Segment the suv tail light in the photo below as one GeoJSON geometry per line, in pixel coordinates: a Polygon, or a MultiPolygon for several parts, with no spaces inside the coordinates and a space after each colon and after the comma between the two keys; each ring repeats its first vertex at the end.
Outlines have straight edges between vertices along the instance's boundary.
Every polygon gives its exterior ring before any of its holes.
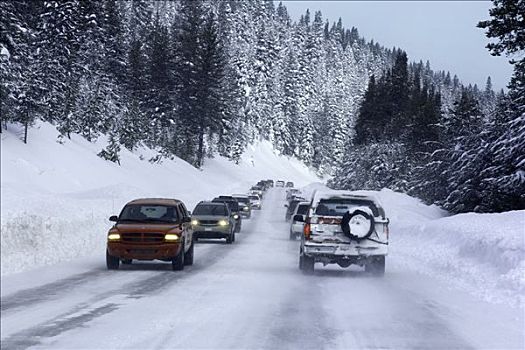
{"type": "Polygon", "coordinates": [[[304,226],[303,230],[304,236],[306,240],[310,240],[311,227],[310,223],[305,223],[304,226]]]}

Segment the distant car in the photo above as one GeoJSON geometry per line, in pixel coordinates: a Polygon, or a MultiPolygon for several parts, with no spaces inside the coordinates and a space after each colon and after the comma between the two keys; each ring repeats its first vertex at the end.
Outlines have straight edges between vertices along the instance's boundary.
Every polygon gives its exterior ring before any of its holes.
{"type": "MultiPolygon", "coordinates": [[[[314,194],[311,207],[306,214],[304,232],[301,241],[299,267],[304,272],[309,274],[314,272],[314,263],[319,262],[325,264],[337,264],[342,267],[347,267],[353,264],[364,266],[366,271],[378,276],[383,276],[385,272],[385,260],[388,250],[389,231],[388,227],[389,221],[378,199],[369,195],[361,195],[344,191],[322,191],[314,194]]],[[[302,222],[303,216],[297,215],[292,219],[302,222]]]]}
{"type": "Polygon", "coordinates": [[[192,218],[192,224],[195,240],[200,238],[213,239],[226,239],[226,243],[230,244],[235,241],[235,231],[236,221],[231,212],[227,204],[223,202],[210,202],[202,201],[194,208],[192,218]]]}
{"type": "Polygon", "coordinates": [[[191,218],[183,202],[175,199],[150,198],[134,200],[126,204],[118,216],[113,215],[108,219],[116,224],[110,229],[107,236],[106,259],[106,265],[108,269],[113,270],[118,269],[121,262],[125,264],[131,264],[133,260],[161,260],[171,262],[173,270],[183,270],[184,266],[193,264],[194,256],[193,230],[191,224],[191,218]]]}
{"type": "Polygon", "coordinates": [[[289,188],[293,188],[294,187],[294,183],[292,182],[287,182],[285,187],[289,188]]]}
{"type": "Polygon", "coordinates": [[[287,208],[287,210],[285,216],[285,220],[289,222],[298,204],[299,203],[306,200],[304,198],[296,197],[292,199],[285,205],[287,208]]]}
{"type": "Polygon", "coordinates": [[[268,185],[270,184],[265,181],[267,180],[262,180],[258,182],[257,185],[257,186],[261,187],[265,192],[270,186],[268,185]]]}
{"type": "Polygon", "coordinates": [[[252,186],[250,190],[252,192],[250,193],[255,193],[259,195],[262,198],[264,194],[265,189],[264,191],[263,187],[256,185],[258,186],[252,186]]]}
{"type": "Polygon", "coordinates": [[[280,180],[279,179],[276,183],[276,187],[284,187],[285,183],[284,181],[280,180]]]}
{"type": "Polygon", "coordinates": [[[220,196],[213,199],[212,202],[222,202],[227,204],[230,210],[231,214],[235,220],[236,222],[235,228],[235,232],[240,232],[242,224],[242,217],[241,219],[239,204],[237,200],[230,196],[220,196]]]}
{"type": "Polygon", "coordinates": [[[287,195],[286,199],[289,200],[293,197],[298,195],[300,194],[300,190],[293,188],[289,188],[291,189],[287,190],[287,195]]]}
{"type": "Polygon", "coordinates": [[[274,180],[269,179],[265,181],[269,182],[268,183],[270,187],[274,187],[274,180]]]}
{"type": "Polygon", "coordinates": [[[257,194],[251,194],[247,196],[249,198],[251,203],[252,209],[259,210],[262,208],[260,196],[257,194]]]}
{"type": "Polygon", "coordinates": [[[308,212],[310,206],[310,202],[299,202],[296,207],[293,213],[290,228],[290,234],[289,236],[290,240],[294,240],[298,237],[301,237],[303,233],[304,223],[305,217],[308,212]],[[296,215],[302,216],[303,221],[297,221],[293,219],[297,216],[296,215]]]}
{"type": "Polygon", "coordinates": [[[248,195],[240,194],[233,194],[232,197],[238,201],[240,208],[240,213],[242,217],[246,218],[250,218],[252,213],[252,209],[251,202],[248,195]]]}

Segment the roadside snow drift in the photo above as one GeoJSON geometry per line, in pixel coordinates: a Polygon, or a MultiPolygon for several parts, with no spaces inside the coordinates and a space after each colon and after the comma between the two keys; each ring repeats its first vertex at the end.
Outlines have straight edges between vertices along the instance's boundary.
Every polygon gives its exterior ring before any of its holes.
{"type": "Polygon", "coordinates": [[[161,164],[152,164],[148,160],[157,154],[151,149],[142,148],[134,152],[122,148],[120,165],[102,159],[96,155],[106,146],[106,140],[103,136],[93,144],[75,134],[63,144],[57,142],[58,132],[51,124],[40,122],[29,131],[29,144],[22,143],[19,138],[20,130],[13,126],[2,133],[1,150],[1,275],[85,256],[104,251],[107,230],[110,226],[109,215],[118,214],[125,202],[140,197],[158,197],[177,198],[183,200],[191,211],[200,200],[212,199],[215,195],[244,192],[261,179],[282,179],[302,186],[319,179],[298,160],[276,154],[269,142],[262,142],[252,146],[246,151],[239,165],[220,157],[206,160],[203,170],[198,170],[181,159],[163,160],[161,164]]]}

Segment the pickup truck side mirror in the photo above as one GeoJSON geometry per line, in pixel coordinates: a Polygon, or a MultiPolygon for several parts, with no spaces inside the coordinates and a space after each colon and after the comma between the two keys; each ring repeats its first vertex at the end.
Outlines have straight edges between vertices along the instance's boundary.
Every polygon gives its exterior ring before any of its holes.
{"type": "Polygon", "coordinates": [[[298,215],[294,215],[293,220],[293,221],[300,222],[305,222],[303,215],[302,215],[296,214],[298,215]]]}
{"type": "Polygon", "coordinates": [[[284,207],[288,207],[288,204],[285,204],[284,207]]]}
{"type": "Polygon", "coordinates": [[[184,223],[190,223],[192,221],[191,217],[187,216],[189,217],[184,217],[182,221],[184,223]]]}
{"type": "Polygon", "coordinates": [[[112,216],[110,216],[109,221],[116,222],[118,221],[118,216],[114,215],[112,216]]]}

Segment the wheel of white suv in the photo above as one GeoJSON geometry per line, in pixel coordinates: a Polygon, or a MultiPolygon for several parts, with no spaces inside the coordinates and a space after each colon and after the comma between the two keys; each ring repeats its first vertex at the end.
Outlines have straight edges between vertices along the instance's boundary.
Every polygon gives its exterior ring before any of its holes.
{"type": "Polygon", "coordinates": [[[384,276],[385,270],[385,256],[375,256],[372,261],[371,261],[365,265],[365,271],[368,272],[372,273],[374,275],[379,277],[384,276]]]}
{"type": "Polygon", "coordinates": [[[314,258],[306,256],[301,251],[300,255],[299,264],[300,271],[301,270],[306,274],[313,274],[314,270],[315,261],[314,258]]]}

